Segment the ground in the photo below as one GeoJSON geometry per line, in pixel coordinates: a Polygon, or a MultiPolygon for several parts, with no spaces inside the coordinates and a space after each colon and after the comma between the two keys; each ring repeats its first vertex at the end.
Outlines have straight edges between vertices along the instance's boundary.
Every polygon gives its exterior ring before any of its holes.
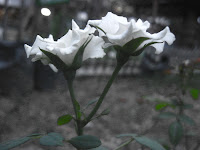
{"type": "MultiPolygon", "coordinates": [[[[65,114],[73,114],[69,93],[63,76],[59,72],[52,80],[53,85],[49,86],[50,88],[44,88],[40,90],[34,90],[33,85],[32,68],[25,66],[17,67],[17,66],[1,72],[0,87],[0,140],[1,142],[35,133],[59,132],[66,138],[70,138],[76,135],[73,127],[73,123],[59,127],[56,123],[58,117],[65,114]]],[[[146,130],[146,136],[156,139],[164,139],[168,140],[167,135],[168,132],[167,127],[172,120],[162,120],[158,123],[154,124],[155,120],[154,117],[159,113],[154,110],[155,103],[145,99],[144,95],[153,98],[167,99],[168,95],[174,93],[177,87],[177,78],[175,75],[159,74],[151,74],[132,76],[119,76],[114,82],[99,111],[100,112],[106,108],[110,108],[111,112],[110,114],[92,122],[85,127],[85,134],[89,134],[97,136],[101,139],[103,145],[111,149],[116,148],[123,140],[116,138],[116,135],[124,133],[144,133],[146,130]]],[[[74,86],[79,101],[83,106],[90,100],[94,99],[100,95],[105,85],[108,80],[108,76],[97,76],[83,77],[79,76],[75,81],[74,86]]],[[[199,124],[200,117],[199,112],[200,105],[199,101],[193,101],[188,94],[183,98],[190,103],[195,104],[193,110],[185,112],[196,120],[197,125],[192,127],[186,126],[198,134],[200,133],[199,124]]],[[[32,141],[14,149],[17,150],[60,150],[73,149],[69,144],[65,144],[65,147],[50,148],[39,145],[37,141],[32,141]]],[[[133,143],[123,149],[126,150],[141,150],[141,146],[135,143],[133,143]]],[[[189,144],[192,145],[191,148],[196,146],[196,139],[190,139],[189,144]]],[[[184,150],[184,139],[177,150],[184,150]]],[[[199,85],[199,81],[195,80],[196,84],[199,85]]],[[[51,82],[51,78],[48,78],[48,82],[51,82]]]]}

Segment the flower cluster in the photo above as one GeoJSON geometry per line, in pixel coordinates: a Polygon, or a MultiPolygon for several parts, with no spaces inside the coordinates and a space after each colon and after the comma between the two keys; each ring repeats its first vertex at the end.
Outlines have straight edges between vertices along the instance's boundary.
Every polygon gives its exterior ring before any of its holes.
{"type": "Polygon", "coordinates": [[[85,45],[84,50],[81,57],[83,61],[89,58],[101,58],[105,56],[104,48],[111,46],[116,46],[120,47],[120,51],[125,51],[129,48],[129,55],[131,55],[135,52],[148,46],[153,46],[156,50],[157,55],[162,52],[166,41],[169,45],[174,42],[175,38],[174,34],[170,32],[169,27],[167,27],[163,30],[158,33],[152,34],[146,31],[150,27],[150,23],[147,21],[143,22],[140,18],[136,21],[133,19],[128,22],[126,17],[118,16],[108,11],[107,15],[100,20],[89,20],[85,29],[80,29],[73,19],[72,22],[72,30],[70,30],[62,37],[55,42],[52,35],[47,38],[43,38],[38,35],[32,47],[25,44],[25,48],[27,56],[28,57],[32,56],[32,61],[42,60],[40,61],[46,65],[48,64],[55,72],[57,69],[52,61],[40,50],[44,50],[53,54],[59,57],[63,61],[66,66],[70,66],[73,62],[76,55],[82,46],[85,45]],[[94,33],[98,29],[99,36],[95,36],[94,33]],[[107,41],[103,41],[104,37],[106,37],[107,41]],[[132,43],[131,46],[126,47],[132,43]]]}

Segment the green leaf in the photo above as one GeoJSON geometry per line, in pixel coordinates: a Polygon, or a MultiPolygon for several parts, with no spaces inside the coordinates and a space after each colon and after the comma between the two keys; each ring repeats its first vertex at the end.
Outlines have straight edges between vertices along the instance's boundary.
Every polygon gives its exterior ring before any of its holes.
{"type": "Polygon", "coordinates": [[[146,44],[140,49],[133,53],[132,56],[137,56],[141,54],[145,49],[146,48],[151,45],[154,44],[159,43],[163,43],[161,42],[151,42],[147,44],[146,44]]]}
{"type": "Polygon", "coordinates": [[[183,136],[183,129],[182,125],[178,122],[174,122],[170,125],[169,130],[169,135],[170,141],[172,144],[177,145],[180,141],[183,136]]]}
{"type": "Polygon", "coordinates": [[[126,137],[130,137],[134,138],[138,135],[137,134],[133,134],[130,133],[126,134],[121,134],[116,136],[117,138],[126,137]]]}
{"type": "Polygon", "coordinates": [[[190,94],[194,100],[197,100],[199,97],[200,90],[196,89],[192,88],[194,89],[190,89],[190,94]]]}
{"type": "Polygon", "coordinates": [[[153,150],[165,150],[165,149],[161,144],[154,140],[148,138],[144,136],[140,136],[142,137],[135,137],[134,139],[139,143],[143,145],[148,147],[153,150]]]}
{"type": "Polygon", "coordinates": [[[84,110],[88,108],[90,106],[94,104],[98,101],[98,98],[94,99],[88,102],[85,107],[84,110]]]}
{"type": "Polygon", "coordinates": [[[171,112],[161,112],[157,117],[161,119],[166,119],[175,118],[176,116],[176,114],[171,112]]]}
{"type": "Polygon", "coordinates": [[[108,115],[110,113],[110,109],[108,108],[104,110],[103,110],[100,115],[103,116],[104,115],[108,115]]]}
{"type": "Polygon", "coordinates": [[[195,125],[195,121],[193,119],[186,115],[179,115],[178,117],[180,121],[181,121],[190,125],[195,125]]]}
{"type": "Polygon", "coordinates": [[[90,150],[109,150],[109,149],[103,146],[100,146],[100,147],[89,149],[90,150]]]}
{"type": "Polygon", "coordinates": [[[170,146],[166,145],[163,145],[163,146],[166,150],[170,150],[171,149],[170,146]]]}
{"type": "Polygon", "coordinates": [[[67,69],[68,67],[58,56],[51,53],[47,51],[40,49],[50,60],[52,64],[54,64],[57,69],[62,70],[62,71],[67,69]]]}
{"type": "Polygon", "coordinates": [[[138,37],[140,38],[133,39],[125,44],[122,48],[123,48],[123,51],[129,54],[131,54],[135,51],[136,51],[137,48],[145,41],[149,39],[150,38],[144,37],[138,37]]]}
{"type": "Polygon", "coordinates": [[[170,145],[166,139],[158,138],[160,139],[156,139],[156,141],[158,141],[166,150],[170,150],[170,146],[168,145],[170,145]]]}
{"type": "Polygon", "coordinates": [[[168,105],[169,107],[169,103],[165,102],[163,102],[156,104],[155,109],[155,110],[159,111],[157,110],[161,110],[167,107],[168,105]]]}
{"type": "Polygon", "coordinates": [[[63,145],[63,141],[64,139],[61,134],[52,132],[53,133],[50,133],[40,138],[40,143],[41,145],[50,146],[62,146],[63,145]]]}
{"type": "Polygon", "coordinates": [[[192,109],[193,107],[193,105],[191,104],[185,104],[187,103],[183,104],[182,108],[185,109],[192,109]]]}
{"type": "Polygon", "coordinates": [[[68,114],[69,115],[64,115],[58,118],[57,123],[59,125],[63,125],[68,123],[74,118],[72,116],[68,114]]]}
{"type": "Polygon", "coordinates": [[[20,145],[25,143],[31,139],[30,137],[22,137],[24,138],[20,138],[18,139],[12,140],[2,143],[0,143],[0,150],[8,150],[16,147],[20,145]]]}
{"type": "Polygon", "coordinates": [[[43,134],[37,133],[33,133],[33,134],[26,136],[29,137],[34,137],[41,136],[43,134]]]}
{"type": "Polygon", "coordinates": [[[97,137],[89,135],[81,135],[83,136],[78,136],[73,138],[68,141],[68,142],[74,146],[75,148],[80,149],[90,149],[99,147],[101,145],[101,141],[97,137]]]}
{"type": "Polygon", "coordinates": [[[113,46],[115,50],[119,51],[123,51],[122,47],[118,45],[115,45],[113,46]]]}
{"type": "Polygon", "coordinates": [[[130,137],[134,139],[139,143],[152,149],[153,150],[165,150],[165,148],[160,144],[156,141],[151,139],[144,136],[139,136],[136,134],[121,134],[117,136],[117,138],[126,137],[130,137]]]}
{"type": "Polygon", "coordinates": [[[37,133],[33,133],[35,134],[32,134],[26,137],[30,137],[32,139],[37,139],[43,136],[41,135],[43,134],[37,133]]]}
{"type": "Polygon", "coordinates": [[[88,38],[85,42],[79,49],[75,56],[71,66],[69,67],[76,70],[80,68],[82,66],[83,58],[83,54],[86,47],[92,39],[91,37],[89,40],[88,38]]]}
{"type": "Polygon", "coordinates": [[[131,55],[134,56],[139,56],[141,54],[143,54],[141,53],[145,50],[143,48],[141,49],[136,51],[131,55]]]}

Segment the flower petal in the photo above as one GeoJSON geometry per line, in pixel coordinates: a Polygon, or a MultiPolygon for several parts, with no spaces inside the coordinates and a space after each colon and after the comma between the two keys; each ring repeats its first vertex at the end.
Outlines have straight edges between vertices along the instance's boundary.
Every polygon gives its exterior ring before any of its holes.
{"type": "Polygon", "coordinates": [[[54,72],[58,72],[58,70],[53,64],[49,64],[49,66],[54,72]]]}
{"type": "Polygon", "coordinates": [[[24,46],[26,53],[28,59],[29,57],[30,56],[32,47],[26,44],[24,46]]]}
{"type": "Polygon", "coordinates": [[[105,56],[105,53],[102,47],[103,47],[104,42],[103,39],[97,36],[93,36],[92,39],[86,47],[83,55],[83,61],[89,58],[101,58],[105,56]]]}

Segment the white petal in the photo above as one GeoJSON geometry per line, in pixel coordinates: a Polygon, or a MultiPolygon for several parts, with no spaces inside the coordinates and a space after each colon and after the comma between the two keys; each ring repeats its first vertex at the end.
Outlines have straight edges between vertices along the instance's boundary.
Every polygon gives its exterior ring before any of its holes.
{"type": "Polygon", "coordinates": [[[97,36],[93,36],[93,38],[92,39],[86,47],[83,55],[83,60],[85,60],[89,58],[101,58],[105,56],[105,53],[102,47],[103,47],[104,42],[103,39],[97,36]]]}
{"type": "Polygon", "coordinates": [[[148,33],[146,34],[147,36],[148,37],[155,40],[160,40],[165,41],[169,44],[172,44],[174,42],[175,38],[174,34],[170,32],[169,27],[167,27],[161,31],[157,33],[152,34],[148,33]]]}
{"type": "Polygon", "coordinates": [[[50,67],[54,72],[58,72],[58,70],[53,64],[49,64],[50,67]]]}
{"type": "Polygon", "coordinates": [[[72,39],[72,30],[69,30],[64,36],[59,39],[58,38],[58,42],[62,42],[66,45],[68,46],[68,44],[69,46],[72,40],[71,37],[72,39]]]}
{"type": "Polygon", "coordinates": [[[29,57],[30,56],[32,47],[26,44],[24,46],[26,53],[28,59],[29,57]]]}
{"type": "Polygon", "coordinates": [[[50,34],[48,38],[48,40],[53,41],[54,41],[53,37],[54,36],[50,34]]]}
{"type": "Polygon", "coordinates": [[[156,49],[155,53],[158,54],[162,53],[162,52],[164,48],[164,44],[166,43],[162,42],[164,43],[158,43],[150,45],[156,49]]]}
{"type": "Polygon", "coordinates": [[[73,19],[72,21],[72,30],[74,30],[81,29],[79,27],[73,19]]]}
{"type": "Polygon", "coordinates": [[[52,51],[54,50],[54,47],[49,45],[47,45],[46,48],[47,50],[52,51]]]}
{"type": "Polygon", "coordinates": [[[106,16],[102,18],[107,18],[105,17],[116,20],[121,23],[124,24],[122,23],[127,23],[128,22],[126,17],[120,16],[116,16],[118,15],[111,13],[113,12],[108,12],[106,16]]]}
{"type": "Polygon", "coordinates": [[[107,34],[107,36],[110,42],[114,44],[122,46],[128,42],[132,39],[132,30],[131,23],[128,27],[127,25],[127,29],[123,32],[120,34],[113,34],[115,35],[111,34],[107,34]]]}
{"type": "Polygon", "coordinates": [[[99,26],[99,25],[101,22],[101,20],[89,20],[87,24],[90,25],[90,24],[94,26],[99,26]]]}

